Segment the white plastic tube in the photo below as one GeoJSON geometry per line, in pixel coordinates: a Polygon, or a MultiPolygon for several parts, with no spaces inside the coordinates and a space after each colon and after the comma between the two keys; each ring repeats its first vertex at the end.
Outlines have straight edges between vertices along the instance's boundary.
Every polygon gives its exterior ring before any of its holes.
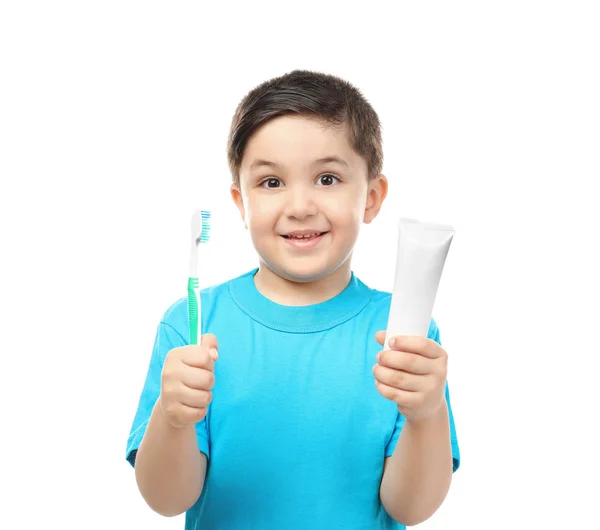
{"type": "Polygon", "coordinates": [[[434,304],[443,269],[451,242],[455,233],[454,228],[450,226],[423,222],[408,218],[400,218],[395,279],[384,345],[384,349],[389,349],[389,340],[396,335],[413,335],[427,337],[434,304]]]}

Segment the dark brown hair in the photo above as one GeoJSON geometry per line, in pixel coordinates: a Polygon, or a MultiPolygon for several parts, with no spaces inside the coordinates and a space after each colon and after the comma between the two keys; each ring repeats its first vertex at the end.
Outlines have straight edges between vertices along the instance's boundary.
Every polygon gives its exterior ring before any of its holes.
{"type": "Polygon", "coordinates": [[[369,180],[381,173],[383,161],[381,126],[378,116],[370,104],[358,89],[346,81],[333,75],[303,70],[295,70],[284,75],[264,82],[249,92],[238,105],[232,120],[228,141],[227,156],[233,182],[239,185],[239,171],[245,148],[252,134],[265,123],[277,117],[288,115],[297,115],[315,119],[326,125],[335,126],[347,125],[350,145],[367,163],[369,180]]]}

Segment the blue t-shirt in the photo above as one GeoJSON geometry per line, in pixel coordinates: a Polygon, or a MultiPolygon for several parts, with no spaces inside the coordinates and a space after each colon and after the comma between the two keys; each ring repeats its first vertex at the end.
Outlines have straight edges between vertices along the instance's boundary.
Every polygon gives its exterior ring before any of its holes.
{"type": "MultiPolygon", "coordinates": [[[[381,347],[375,340],[375,331],[386,329],[392,294],[368,288],[353,274],[347,289],[324,303],[298,307],[282,306],[264,297],[254,285],[255,269],[239,277],[202,291],[202,332],[216,335],[219,346],[212,400],[205,418],[196,425],[199,450],[206,454],[208,461],[204,488],[198,501],[186,514],[185,530],[276,530],[328,530],[340,528],[347,530],[405,529],[387,514],[380,501],[379,490],[385,457],[392,455],[404,422],[395,403],[378,394],[371,371],[381,347]]],[[[149,368],[127,444],[126,456],[132,466],[154,405],[160,393],[162,364],[170,349],[188,344],[187,300],[183,298],[169,307],[159,325],[149,368]]],[[[460,456],[447,386],[446,395],[449,410],[454,470],[459,466],[460,456]]],[[[431,319],[428,337],[440,343],[438,325],[431,319]]]]}

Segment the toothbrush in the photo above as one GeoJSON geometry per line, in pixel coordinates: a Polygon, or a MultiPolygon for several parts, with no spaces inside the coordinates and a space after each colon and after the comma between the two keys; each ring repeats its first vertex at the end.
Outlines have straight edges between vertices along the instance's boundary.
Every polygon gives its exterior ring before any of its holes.
{"type": "Polygon", "coordinates": [[[198,257],[200,253],[200,245],[209,241],[210,223],[211,213],[207,210],[199,210],[194,213],[191,223],[191,243],[189,269],[188,290],[188,315],[190,334],[189,339],[191,344],[198,344],[201,336],[201,306],[199,274],[200,263],[198,257]]]}

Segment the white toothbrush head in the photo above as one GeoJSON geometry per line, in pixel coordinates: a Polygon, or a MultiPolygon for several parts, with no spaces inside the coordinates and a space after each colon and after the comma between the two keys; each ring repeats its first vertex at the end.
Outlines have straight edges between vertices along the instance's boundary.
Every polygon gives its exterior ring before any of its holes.
{"type": "Polygon", "coordinates": [[[210,238],[210,226],[211,212],[207,210],[197,210],[192,217],[191,226],[191,231],[193,244],[196,246],[202,243],[208,242],[210,238]]]}
{"type": "Polygon", "coordinates": [[[209,242],[210,238],[210,230],[211,212],[207,210],[198,210],[192,215],[191,228],[191,238],[190,261],[190,277],[198,277],[198,251],[200,244],[209,242]]]}

